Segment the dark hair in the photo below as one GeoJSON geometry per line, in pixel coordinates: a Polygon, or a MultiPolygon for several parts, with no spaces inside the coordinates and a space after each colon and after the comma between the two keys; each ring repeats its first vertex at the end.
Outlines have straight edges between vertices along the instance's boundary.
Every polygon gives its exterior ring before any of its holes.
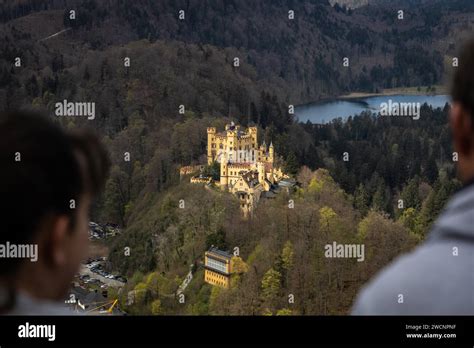
{"type": "Polygon", "coordinates": [[[459,57],[459,65],[456,69],[451,89],[451,94],[454,101],[459,102],[474,118],[474,39],[471,39],[463,48],[459,57]]]}
{"type": "MultiPolygon", "coordinates": [[[[75,133],[67,132],[42,114],[31,112],[11,112],[0,116],[0,243],[30,244],[41,222],[50,215],[69,215],[73,228],[77,211],[84,193],[96,195],[104,185],[109,170],[109,161],[105,150],[96,137],[87,132],[75,133]],[[75,200],[76,209],[69,208],[71,199],[75,200]]],[[[20,259],[0,259],[0,276],[14,273],[20,259]]]]}

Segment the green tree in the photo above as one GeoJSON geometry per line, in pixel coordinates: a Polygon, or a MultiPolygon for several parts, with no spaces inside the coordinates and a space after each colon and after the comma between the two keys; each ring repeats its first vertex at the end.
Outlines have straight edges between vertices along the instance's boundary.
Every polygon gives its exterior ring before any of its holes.
{"type": "Polygon", "coordinates": [[[151,312],[153,315],[157,315],[162,314],[162,309],[161,302],[158,298],[151,303],[151,312]]]}
{"type": "Polygon", "coordinates": [[[354,205],[357,210],[364,216],[367,214],[369,206],[369,196],[363,184],[359,184],[354,195],[354,205]]]}
{"type": "Polygon", "coordinates": [[[125,223],[124,219],[125,207],[130,202],[130,194],[128,182],[129,178],[127,174],[116,165],[111,168],[111,172],[104,191],[104,206],[103,219],[107,221],[124,225],[125,223]]]}
{"type": "Polygon", "coordinates": [[[213,180],[218,181],[220,180],[220,166],[219,162],[215,161],[214,160],[211,164],[206,166],[203,172],[204,175],[212,177],[213,180]]]}
{"type": "Polygon", "coordinates": [[[271,267],[264,275],[261,284],[263,298],[270,301],[274,300],[278,295],[280,291],[281,285],[281,274],[271,267]]]}
{"type": "Polygon", "coordinates": [[[291,241],[287,241],[285,244],[281,254],[282,266],[286,271],[290,270],[293,266],[294,249],[292,244],[291,241]]]}
{"type": "Polygon", "coordinates": [[[147,297],[147,285],[144,283],[139,283],[135,286],[134,291],[135,289],[135,302],[139,304],[144,303],[147,297]]]}
{"type": "Polygon", "coordinates": [[[438,177],[438,167],[435,160],[434,156],[430,156],[427,162],[424,167],[423,174],[427,179],[430,184],[434,183],[438,177]]]}
{"type": "Polygon", "coordinates": [[[208,249],[212,246],[216,247],[219,249],[224,250],[227,248],[226,239],[226,235],[224,229],[220,226],[217,231],[206,236],[206,248],[208,249]]]}
{"type": "Polygon", "coordinates": [[[410,231],[414,232],[417,232],[418,221],[418,217],[417,212],[415,209],[410,207],[411,208],[404,209],[402,214],[400,218],[400,220],[406,228],[407,227],[410,231]]]}
{"type": "Polygon", "coordinates": [[[296,156],[294,152],[290,152],[286,160],[284,168],[285,173],[289,174],[290,175],[296,175],[298,172],[300,167],[296,156]]]}
{"type": "Polygon", "coordinates": [[[381,180],[377,187],[377,189],[374,194],[372,198],[372,208],[377,211],[381,212],[389,210],[387,209],[389,198],[387,193],[387,189],[383,180],[381,180]]]}
{"type": "Polygon", "coordinates": [[[319,210],[320,218],[320,227],[329,231],[330,228],[337,215],[336,213],[332,208],[325,206],[319,210]]]}
{"type": "Polygon", "coordinates": [[[293,315],[293,311],[292,310],[287,308],[284,308],[279,310],[276,313],[277,316],[289,316],[293,315]]]}
{"type": "Polygon", "coordinates": [[[409,180],[407,184],[402,191],[400,196],[403,201],[404,208],[413,208],[416,210],[420,209],[421,205],[421,200],[419,194],[419,189],[420,181],[418,177],[409,180]]]}
{"type": "Polygon", "coordinates": [[[246,273],[248,270],[248,265],[243,261],[241,257],[235,256],[233,256],[231,260],[231,267],[232,273],[239,274],[246,273]]]}

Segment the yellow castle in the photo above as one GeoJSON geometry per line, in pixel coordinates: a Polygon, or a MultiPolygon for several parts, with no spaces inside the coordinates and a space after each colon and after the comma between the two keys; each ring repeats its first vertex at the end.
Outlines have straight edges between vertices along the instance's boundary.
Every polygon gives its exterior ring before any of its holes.
{"type": "MultiPolygon", "coordinates": [[[[207,154],[208,165],[217,162],[220,164],[220,182],[218,183],[222,189],[237,195],[240,200],[240,206],[245,215],[252,212],[263,192],[269,192],[275,184],[285,176],[280,168],[275,168],[275,154],[272,142],[268,148],[264,141],[262,145],[258,146],[257,127],[250,127],[244,130],[239,125],[235,125],[233,122],[225,126],[225,131],[217,132],[216,128],[212,127],[207,128],[208,139],[207,154]]],[[[195,177],[191,182],[197,182],[195,177]]]]}

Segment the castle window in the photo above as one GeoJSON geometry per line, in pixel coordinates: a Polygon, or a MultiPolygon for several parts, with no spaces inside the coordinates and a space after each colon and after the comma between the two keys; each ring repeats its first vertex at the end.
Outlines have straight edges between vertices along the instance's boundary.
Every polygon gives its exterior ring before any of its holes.
{"type": "Polygon", "coordinates": [[[225,264],[219,261],[209,258],[208,259],[208,263],[207,265],[213,269],[223,272],[226,272],[225,264]]]}

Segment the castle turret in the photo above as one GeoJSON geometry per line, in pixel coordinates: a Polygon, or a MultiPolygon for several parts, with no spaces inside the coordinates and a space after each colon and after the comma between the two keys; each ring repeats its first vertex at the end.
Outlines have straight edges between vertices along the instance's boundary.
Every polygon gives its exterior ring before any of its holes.
{"type": "Polygon", "coordinates": [[[216,147],[215,143],[216,129],[215,127],[208,127],[207,130],[208,137],[207,156],[208,164],[210,165],[215,160],[216,154],[216,147]]]}
{"type": "Polygon", "coordinates": [[[274,148],[272,143],[271,141],[269,148],[269,159],[272,164],[274,161],[274,148]]]}
{"type": "Polygon", "coordinates": [[[252,142],[255,146],[256,149],[258,145],[257,138],[257,127],[249,127],[248,129],[248,133],[250,134],[252,138],[252,142]]]}
{"type": "Polygon", "coordinates": [[[226,157],[224,155],[220,163],[220,185],[223,190],[227,189],[228,181],[228,162],[226,157]]]}
{"type": "Polygon", "coordinates": [[[265,171],[265,165],[263,162],[259,162],[257,163],[258,179],[259,183],[263,184],[265,181],[266,176],[265,171]]]}
{"type": "Polygon", "coordinates": [[[234,125],[231,129],[230,127],[226,132],[226,145],[225,152],[226,150],[227,160],[230,162],[235,162],[237,159],[237,153],[238,141],[237,132],[234,125]]]}

